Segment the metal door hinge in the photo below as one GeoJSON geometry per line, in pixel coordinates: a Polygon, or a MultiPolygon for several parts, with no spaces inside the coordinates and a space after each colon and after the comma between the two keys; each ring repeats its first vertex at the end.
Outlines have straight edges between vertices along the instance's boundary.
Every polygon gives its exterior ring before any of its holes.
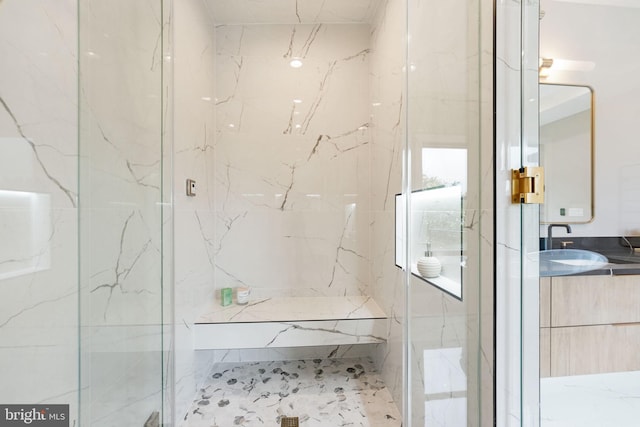
{"type": "Polygon", "coordinates": [[[543,167],[525,167],[512,170],[512,203],[519,204],[540,204],[544,203],[544,171],[543,167]]]}

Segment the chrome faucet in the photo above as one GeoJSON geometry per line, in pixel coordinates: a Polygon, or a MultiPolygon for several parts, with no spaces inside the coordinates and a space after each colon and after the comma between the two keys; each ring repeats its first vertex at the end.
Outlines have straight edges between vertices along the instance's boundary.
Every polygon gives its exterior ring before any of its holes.
{"type": "Polygon", "coordinates": [[[548,227],[548,231],[547,238],[545,244],[545,250],[553,249],[552,238],[552,229],[555,227],[563,227],[566,229],[567,233],[571,233],[572,232],[571,227],[567,224],[550,224],[548,227]]]}

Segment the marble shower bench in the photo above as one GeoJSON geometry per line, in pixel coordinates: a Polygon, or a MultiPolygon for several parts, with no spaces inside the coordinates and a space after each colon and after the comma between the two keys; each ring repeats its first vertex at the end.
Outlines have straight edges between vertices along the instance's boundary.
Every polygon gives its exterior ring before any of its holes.
{"type": "Polygon", "coordinates": [[[250,302],[246,305],[233,304],[222,308],[217,301],[212,304],[209,310],[198,319],[194,327],[195,349],[202,350],[296,347],[330,345],[342,345],[380,343],[386,341],[386,315],[372,298],[365,296],[350,296],[346,297],[280,297],[257,299],[250,302]]]}

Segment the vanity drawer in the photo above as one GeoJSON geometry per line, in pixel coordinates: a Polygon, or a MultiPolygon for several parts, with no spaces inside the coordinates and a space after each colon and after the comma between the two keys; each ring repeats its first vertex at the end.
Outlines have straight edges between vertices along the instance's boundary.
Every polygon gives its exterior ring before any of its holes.
{"type": "Polygon", "coordinates": [[[555,277],[551,278],[551,327],[616,324],[640,322],[640,276],[634,275],[627,276],[577,276],[555,277]]]}
{"type": "Polygon", "coordinates": [[[585,326],[581,327],[550,328],[550,350],[550,375],[555,376],[584,375],[602,373],[640,370],[640,358],[634,349],[640,348],[640,324],[622,324],[618,325],[585,326]]]}

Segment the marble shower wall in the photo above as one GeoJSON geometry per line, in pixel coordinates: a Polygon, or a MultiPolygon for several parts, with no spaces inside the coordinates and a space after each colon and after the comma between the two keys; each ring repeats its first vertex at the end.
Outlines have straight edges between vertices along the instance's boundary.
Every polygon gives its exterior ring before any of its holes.
{"type": "Polygon", "coordinates": [[[76,2],[69,0],[51,2],[40,0],[2,0],[0,4],[0,126],[0,262],[0,376],[3,386],[0,390],[0,402],[20,404],[31,403],[70,404],[72,424],[77,418],[77,225],[77,19],[76,2]]]}
{"type": "Polygon", "coordinates": [[[202,0],[181,0],[173,3],[173,39],[174,145],[173,149],[174,175],[174,249],[175,293],[174,326],[175,408],[175,425],[179,426],[199,386],[210,369],[214,352],[194,351],[192,327],[195,321],[204,311],[214,294],[215,215],[214,204],[215,72],[215,51],[216,35],[214,25],[202,0]],[[186,182],[187,178],[196,180],[196,197],[186,197],[186,182]]]}
{"type": "Polygon", "coordinates": [[[218,288],[246,283],[254,287],[255,294],[284,295],[336,295],[368,293],[369,279],[369,191],[370,169],[369,25],[212,25],[217,15],[198,0],[174,3],[173,28],[175,119],[175,261],[176,297],[175,322],[176,425],[213,362],[350,357],[371,356],[376,346],[370,345],[215,351],[193,351],[191,326],[210,300],[218,297],[218,288]],[[187,177],[197,180],[197,195],[193,198],[185,196],[184,188],[187,177]],[[303,59],[303,68],[296,70],[288,65],[295,55],[303,59]]]}
{"type": "Polygon", "coordinates": [[[255,296],[332,296],[368,294],[370,290],[369,247],[370,173],[369,26],[356,24],[319,24],[275,25],[220,25],[216,27],[216,91],[215,192],[216,232],[213,250],[216,288],[250,285],[255,296]],[[302,67],[294,68],[289,64],[295,59],[302,61],[302,67]]]}
{"type": "Polygon", "coordinates": [[[371,289],[372,295],[387,315],[387,344],[377,346],[374,354],[377,366],[398,407],[402,409],[402,394],[403,380],[402,371],[404,304],[404,289],[402,272],[395,264],[395,194],[401,193],[402,157],[404,146],[404,101],[407,97],[403,94],[405,54],[403,46],[406,38],[405,14],[407,5],[402,0],[388,0],[381,3],[371,25],[370,91],[371,95],[371,167],[372,171],[370,187],[371,203],[370,225],[371,289]]]}
{"type": "Polygon", "coordinates": [[[400,0],[382,4],[372,24],[316,25],[218,25],[213,33],[201,1],[195,0],[174,5],[175,112],[176,342],[177,417],[203,377],[211,362],[374,356],[399,402],[401,394],[401,321],[402,289],[394,261],[394,194],[400,191],[402,72],[402,10],[400,0]],[[215,351],[190,351],[191,324],[222,286],[251,285],[257,295],[343,295],[372,294],[391,316],[389,346],[380,345],[215,351]],[[185,178],[197,179],[198,193],[194,199],[184,196],[185,178]],[[288,63],[297,56],[304,64],[296,70],[288,63]],[[216,116],[210,114],[213,100],[216,116]]]}

